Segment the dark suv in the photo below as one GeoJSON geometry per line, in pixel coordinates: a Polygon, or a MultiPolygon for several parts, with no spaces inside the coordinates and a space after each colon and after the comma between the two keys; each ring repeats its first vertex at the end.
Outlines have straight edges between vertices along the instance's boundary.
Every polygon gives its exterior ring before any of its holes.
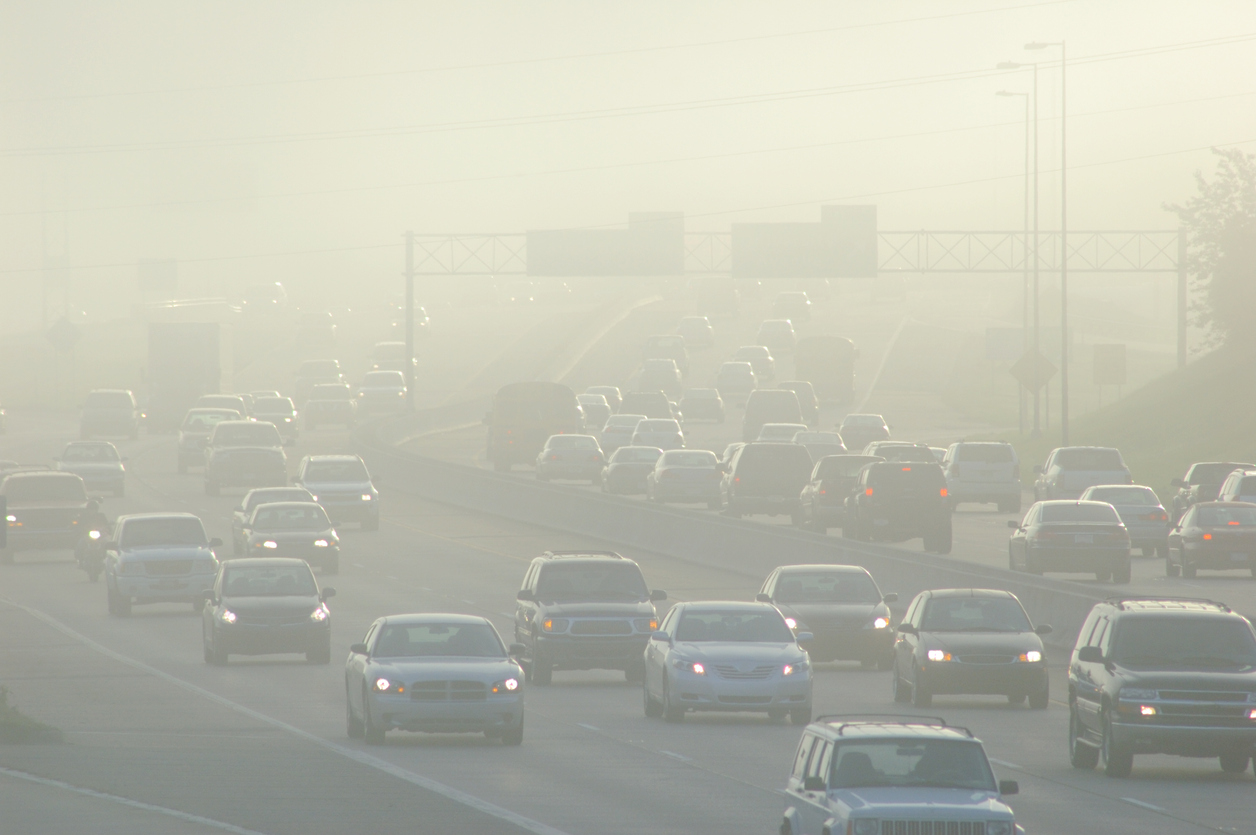
{"type": "Polygon", "coordinates": [[[938,463],[886,462],[867,465],[861,471],[854,490],[846,499],[843,523],[843,537],[866,541],[874,540],[896,542],[921,537],[925,551],[947,554],[952,546],[951,511],[945,477],[938,463]]]}
{"type": "Polygon", "coordinates": [[[528,680],[544,685],[551,683],[553,669],[622,669],[628,681],[641,681],[645,645],[660,622],[654,602],[667,600],[665,591],[648,589],[638,564],[613,552],[581,551],[548,551],[531,562],[518,593],[515,620],[515,639],[526,647],[528,680]]]}
{"type": "Polygon", "coordinates": [[[735,517],[759,513],[770,515],[788,514],[796,526],[802,523],[801,492],[810,480],[813,467],[809,453],[802,445],[788,443],[753,442],[745,444],[735,451],[727,467],[722,486],[728,514],[735,517]]]}
{"type": "Polygon", "coordinates": [[[1256,468],[1256,466],[1248,463],[1224,462],[1200,462],[1192,464],[1182,478],[1172,480],[1171,485],[1178,490],[1172,497],[1171,516],[1175,524],[1190,507],[1197,503],[1217,500],[1222,485],[1233,470],[1244,470],[1256,468]]]}
{"type": "Polygon", "coordinates": [[[1169,754],[1193,757],[1218,757],[1223,772],[1240,773],[1248,767],[1256,740],[1256,634],[1248,620],[1218,602],[1186,598],[1112,598],[1093,607],[1081,630],[1069,665],[1069,753],[1074,768],[1092,769],[1103,755],[1106,775],[1121,778],[1130,775],[1134,754],[1169,754]]]}

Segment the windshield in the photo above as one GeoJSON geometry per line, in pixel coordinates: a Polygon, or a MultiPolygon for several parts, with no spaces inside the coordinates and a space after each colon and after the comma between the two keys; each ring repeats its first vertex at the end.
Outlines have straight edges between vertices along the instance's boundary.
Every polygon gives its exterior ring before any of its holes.
{"type": "Polygon", "coordinates": [[[208,432],[218,423],[225,420],[239,420],[243,416],[237,411],[218,411],[216,412],[191,412],[186,415],[182,428],[184,431],[203,432],[208,432]]]}
{"type": "Polygon", "coordinates": [[[790,643],[794,641],[793,635],[780,613],[774,610],[754,610],[727,612],[686,612],[678,624],[676,640],[682,642],[755,642],[790,643]]]}
{"type": "Polygon", "coordinates": [[[343,461],[331,461],[311,463],[305,471],[303,480],[310,483],[327,482],[368,482],[370,478],[364,465],[360,460],[345,460],[343,461]]]}
{"type": "Polygon", "coordinates": [[[1111,487],[1090,488],[1086,491],[1084,500],[1103,502],[1118,505],[1159,506],[1159,501],[1154,491],[1146,487],[1134,487],[1119,486],[1111,487]]]}
{"type": "Polygon", "coordinates": [[[552,436],[547,443],[547,448],[552,449],[588,449],[590,450],[598,448],[597,440],[591,436],[569,435],[559,435],[557,436],[552,436]]]}
{"type": "Polygon", "coordinates": [[[87,498],[83,482],[78,476],[49,474],[17,477],[10,477],[4,484],[4,493],[9,502],[20,501],[53,501],[86,502],[87,498]]]}
{"type": "Polygon", "coordinates": [[[660,467],[703,468],[712,469],[717,466],[718,460],[713,452],[699,450],[682,450],[680,451],[670,451],[664,454],[659,464],[660,467]]]}
{"type": "Polygon", "coordinates": [[[241,423],[230,425],[223,424],[216,427],[213,436],[212,445],[220,447],[249,446],[277,447],[282,445],[282,441],[275,426],[269,423],[241,423]]]}
{"type": "Polygon", "coordinates": [[[648,591],[638,566],[634,563],[615,560],[601,562],[568,563],[554,562],[546,565],[541,572],[536,593],[537,598],[544,601],[584,601],[639,600],[648,597],[648,591]]]}
{"type": "Polygon", "coordinates": [[[132,396],[127,392],[93,392],[87,396],[84,407],[90,409],[122,409],[129,410],[133,408],[132,396]]]}
{"type": "Polygon", "coordinates": [[[1047,504],[1042,507],[1040,522],[1099,523],[1120,524],[1120,519],[1112,505],[1097,504],[1047,504]]]}
{"type": "Polygon", "coordinates": [[[373,654],[377,657],[392,658],[442,657],[473,657],[496,658],[505,657],[506,653],[496,632],[485,623],[470,624],[389,624],[384,626],[376,642],[373,654]]]}
{"type": "Polygon", "coordinates": [[[611,458],[611,464],[638,463],[647,463],[652,464],[656,462],[662,453],[659,449],[648,447],[620,447],[611,458]]]}
{"type": "Polygon", "coordinates": [[[352,393],[350,387],[346,384],[321,384],[313,387],[310,398],[312,400],[320,400],[343,401],[352,399],[352,393]]]}
{"type": "Polygon", "coordinates": [[[294,412],[294,408],[290,399],[286,398],[260,398],[255,403],[254,410],[255,414],[264,415],[291,416],[294,412]]]}
{"type": "Polygon", "coordinates": [[[727,363],[723,364],[718,372],[720,376],[735,377],[740,376],[749,377],[753,377],[753,367],[748,363],[738,362],[736,363],[727,363]]]}
{"type": "Polygon", "coordinates": [[[1149,669],[1234,669],[1256,667],[1256,637],[1247,623],[1235,618],[1175,617],[1137,617],[1121,622],[1115,635],[1110,657],[1114,663],[1125,667],[1149,669]]]}
{"type": "Polygon", "coordinates": [[[160,546],[199,546],[206,545],[207,541],[201,519],[193,517],[132,519],[125,522],[119,542],[120,548],[136,548],[160,546]]]}
{"type": "Polygon", "coordinates": [[[1073,448],[1060,450],[1056,455],[1053,463],[1063,470],[1092,471],[1124,471],[1125,467],[1118,451],[1110,448],[1073,448]]]}
{"type": "Polygon", "coordinates": [[[842,421],[842,427],[875,428],[880,428],[884,426],[884,419],[879,415],[849,415],[842,421]]]}
{"type": "Polygon", "coordinates": [[[920,630],[927,632],[1024,632],[1031,631],[1030,623],[1018,601],[1005,597],[934,597],[929,600],[924,613],[920,630]]]}
{"type": "Polygon", "coordinates": [[[780,603],[800,603],[875,604],[881,602],[881,596],[874,582],[867,574],[851,572],[789,572],[780,575],[774,593],[774,601],[780,603]]]}
{"type": "Polygon", "coordinates": [[[278,505],[270,504],[263,504],[257,507],[251,524],[254,530],[267,532],[280,531],[323,531],[332,527],[322,507],[312,503],[278,505]]]}
{"type": "Polygon", "coordinates": [[[675,420],[657,419],[649,419],[643,421],[637,425],[636,431],[644,433],[675,433],[679,432],[679,425],[675,420]]]}
{"type": "Polygon", "coordinates": [[[70,444],[63,453],[61,460],[71,462],[115,462],[120,459],[116,449],[110,444],[70,444]]]}
{"type": "Polygon", "coordinates": [[[223,597],[290,596],[313,596],[318,593],[315,580],[308,566],[292,564],[275,566],[229,566],[223,573],[223,597]]]}
{"type": "Polygon", "coordinates": [[[980,743],[972,741],[908,738],[910,739],[841,742],[834,753],[830,784],[832,788],[888,787],[913,786],[996,791],[996,783],[980,743]]]}
{"type": "Polygon", "coordinates": [[[266,489],[250,491],[245,500],[244,509],[251,511],[261,504],[285,502],[309,502],[313,501],[312,495],[306,490],[299,488],[270,488],[266,489]]]}
{"type": "Polygon", "coordinates": [[[960,444],[956,449],[955,460],[961,463],[1011,463],[1014,459],[1013,451],[1010,445],[1004,444],[972,444],[960,444]]]}
{"type": "Polygon", "coordinates": [[[1256,525],[1256,508],[1251,507],[1215,505],[1211,506],[1201,506],[1197,508],[1196,524],[1203,527],[1218,526],[1235,526],[1256,525]]]}

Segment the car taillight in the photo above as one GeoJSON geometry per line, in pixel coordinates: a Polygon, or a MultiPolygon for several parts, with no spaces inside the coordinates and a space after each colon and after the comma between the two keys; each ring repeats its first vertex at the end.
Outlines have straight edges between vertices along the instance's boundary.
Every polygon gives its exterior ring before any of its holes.
{"type": "Polygon", "coordinates": [[[871,487],[867,487],[864,492],[866,496],[872,496],[874,492],[873,488],[871,487]]]}
{"type": "Polygon", "coordinates": [[[554,461],[555,461],[559,460],[559,456],[556,454],[552,454],[549,456],[549,460],[554,461]]]}
{"type": "Polygon", "coordinates": [[[1212,534],[1210,533],[1205,533],[1201,536],[1203,540],[1211,540],[1212,538],[1212,534]]]}
{"type": "Polygon", "coordinates": [[[948,492],[947,488],[943,487],[945,488],[941,488],[939,492],[940,496],[944,498],[948,496],[948,492]]]}
{"type": "Polygon", "coordinates": [[[826,490],[822,488],[822,489],[819,490],[819,495],[824,495],[828,494],[826,490]]]}

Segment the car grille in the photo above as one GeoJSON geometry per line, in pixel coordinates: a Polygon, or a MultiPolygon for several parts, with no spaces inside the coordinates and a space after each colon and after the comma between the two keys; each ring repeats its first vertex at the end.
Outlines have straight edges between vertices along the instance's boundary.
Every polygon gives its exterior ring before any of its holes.
{"type": "Polygon", "coordinates": [[[976,664],[982,665],[1011,663],[1014,659],[1012,655],[985,654],[959,655],[959,661],[963,663],[976,664]]]}
{"type": "Polygon", "coordinates": [[[1196,691],[1160,690],[1158,698],[1169,701],[1212,702],[1239,702],[1243,703],[1249,701],[1249,693],[1241,691],[1196,691]]]}
{"type": "Polygon", "coordinates": [[[718,701],[723,704],[746,705],[758,705],[769,704],[772,700],[772,696],[719,696],[718,701]]]}
{"type": "Polygon", "coordinates": [[[984,821],[931,821],[899,820],[881,820],[881,835],[985,835],[986,825],[984,821]]]}
{"type": "Polygon", "coordinates": [[[156,560],[143,562],[147,574],[158,576],[185,575],[191,572],[194,560],[156,560]]]}
{"type": "Polygon", "coordinates": [[[715,671],[723,678],[733,680],[748,680],[752,679],[759,680],[766,679],[777,669],[777,665],[760,665],[746,671],[739,670],[735,665],[712,665],[715,671]]]}
{"type": "Polygon", "coordinates": [[[411,688],[411,699],[415,701],[427,702],[474,701],[484,701],[487,697],[487,686],[481,682],[469,681],[420,681],[413,684],[411,688]]]}
{"type": "Polygon", "coordinates": [[[633,630],[631,624],[624,620],[575,620],[570,629],[572,635],[622,635],[631,634],[633,630]]]}
{"type": "Polygon", "coordinates": [[[269,626],[296,625],[310,620],[309,613],[298,613],[296,614],[264,615],[237,615],[237,623],[244,625],[269,626]]]}

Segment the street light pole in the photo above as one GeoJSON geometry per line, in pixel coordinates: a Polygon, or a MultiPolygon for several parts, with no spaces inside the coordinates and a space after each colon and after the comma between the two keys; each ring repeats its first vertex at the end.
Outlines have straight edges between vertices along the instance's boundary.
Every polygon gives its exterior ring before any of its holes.
{"type": "Polygon", "coordinates": [[[1060,413],[1063,445],[1069,444],[1069,416],[1068,307],[1067,284],[1068,279],[1067,220],[1067,166],[1066,143],[1066,46],[1065,41],[1055,42],[1033,42],[1025,45],[1026,50],[1036,50],[1057,45],[1061,50],[1061,231],[1060,236],[1061,254],[1061,380],[1060,413]]]}
{"type": "MultiPolygon", "coordinates": [[[[1018,96],[1024,98],[1025,114],[1024,182],[1023,197],[1023,275],[1022,298],[1022,351],[1028,351],[1029,285],[1029,212],[1030,190],[1030,93],[1001,90],[995,94],[1003,97],[1018,96]]],[[[1026,400],[1024,387],[1018,385],[1019,416],[1018,429],[1021,435],[1025,434],[1025,422],[1026,400]]]]}

